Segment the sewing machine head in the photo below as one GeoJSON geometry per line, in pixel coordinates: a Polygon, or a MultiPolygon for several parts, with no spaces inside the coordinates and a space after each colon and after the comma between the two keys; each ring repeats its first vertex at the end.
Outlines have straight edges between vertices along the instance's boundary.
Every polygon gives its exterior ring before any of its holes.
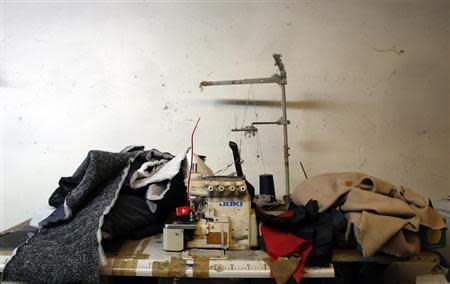
{"type": "Polygon", "coordinates": [[[248,249],[252,246],[256,246],[256,218],[251,206],[251,198],[244,178],[232,176],[209,176],[203,177],[201,173],[194,171],[191,175],[189,197],[190,206],[192,210],[190,218],[190,222],[166,224],[164,231],[164,249],[170,251],[179,251],[185,248],[216,249],[248,249]],[[184,234],[184,230],[193,230],[193,234],[191,240],[187,240],[185,245],[181,246],[179,242],[184,242],[184,238],[180,238],[179,234],[184,234]]]}

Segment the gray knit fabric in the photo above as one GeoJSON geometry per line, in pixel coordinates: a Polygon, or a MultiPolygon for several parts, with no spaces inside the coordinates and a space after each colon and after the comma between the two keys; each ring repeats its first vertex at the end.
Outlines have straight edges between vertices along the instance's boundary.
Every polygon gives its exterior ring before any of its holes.
{"type": "Polygon", "coordinates": [[[112,153],[100,151],[90,151],[87,157],[71,178],[77,185],[71,190],[60,187],[51,195],[50,202],[60,206],[66,204],[72,212],[72,216],[70,220],[55,223],[50,226],[41,229],[39,233],[32,237],[26,243],[19,247],[14,257],[9,261],[4,270],[3,275],[4,280],[27,281],[34,283],[72,283],[76,282],[99,283],[99,249],[100,227],[104,217],[109,211],[115,201],[132,161],[140,153],[112,153]]]}

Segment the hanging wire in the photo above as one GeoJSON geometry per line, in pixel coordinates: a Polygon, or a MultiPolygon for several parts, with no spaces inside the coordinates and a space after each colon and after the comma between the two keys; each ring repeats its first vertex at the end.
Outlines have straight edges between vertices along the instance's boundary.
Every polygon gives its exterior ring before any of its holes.
{"type": "Polygon", "coordinates": [[[261,149],[261,145],[260,140],[258,132],[256,135],[257,145],[257,157],[259,161],[260,159],[263,168],[263,172],[266,173],[266,169],[264,160],[264,156],[261,149]]]}
{"type": "MultiPolygon", "coordinates": [[[[256,156],[258,161],[262,161],[261,162],[263,168],[263,172],[266,172],[265,164],[262,151],[261,148],[261,144],[258,130],[256,133],[256,152],[257,156],[256,156]]],[[[258,114],[257,110],[256,105],[255,93],[253,91],[253,103],[255,118],[256,123],[258,120],[258,114]]]]}
{"type": "MultiPolygon", "coordinates": [[[[238,107],[238,106],[236,98],[236,86],[234,86],[232,87],[233,93],[233,109],[236,110],[238,107]]],[[[237,117],[236,112],[235,110],[234,112],[234,127],[236,130],[237,126],[237,117]]]]}
{"type": "MultiPolygon", "coordinates": [[[[244,112],[241,125],[241,128],[244,128],[245,126],[246,117],[248,108],[249,107],[250,95],[251,94],[253,93],[254,86],[250,84],[247,95],[246,105],[244,109],[244,112]]],[[[243,135],[244,137],[244,132],[241,132],[239,144],[239,149],[241,149],[242,145],[243,135]]]]}

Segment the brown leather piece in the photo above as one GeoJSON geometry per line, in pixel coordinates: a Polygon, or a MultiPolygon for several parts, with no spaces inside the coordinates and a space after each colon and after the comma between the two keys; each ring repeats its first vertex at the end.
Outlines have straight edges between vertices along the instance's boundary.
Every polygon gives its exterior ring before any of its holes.
{"type": "Polygon", "coordinates": [[[296,270],[301,260],[301,256],[291,256],[290,258],[280,257],[276,260],[274,261],[270,261],[270,259],[265,259],[265,261],[269,266],[272,274],[275,279],[277,284],[283,284],[287,282],[291,277],[296,270]]]}

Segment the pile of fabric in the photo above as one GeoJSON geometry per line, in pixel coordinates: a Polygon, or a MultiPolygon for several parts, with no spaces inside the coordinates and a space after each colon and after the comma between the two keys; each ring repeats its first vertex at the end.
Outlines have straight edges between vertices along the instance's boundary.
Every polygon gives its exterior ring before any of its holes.
{"type": "Polygon", "coordinates": [[[334,173],[314,177],[300,184],[295,190],[292,196],[292,201],[299,205],[305,204],[312,199],[317,200],[319,207],[319,212],[324,212],[330,208],[338,208],[345,216],[348,222],[346,236],[347,240],[354,236],[361,249],[364,256],[371,256],[377,252],[381,252],[401,257],[410,257],[420,252],[419,227],[424,226],[434,230],[439,230],[445,228],[445,222],[435,209],[429,206],[426,199],[409,189],[402,186],[398,187],[375,177],[360,173],[334,173]]]}
{"type": "Polygon", "coordinates": [[[343,213],[333,207],[320,213],[317,201],[311,200],[304,205],[298,205],[291,203],[288,211],[278,216],[270,215],[255,207],[258,218],[261,224],[260,228],[261,236],[263,240],[261,243],[265,251],[269,254],[271,258],[268,263],[271,268],[271,272],[278,283],[286,283],[288,280],[294,283],[299,283],[304,273],[304,269],[305,265],[312,266],[328,266],[331,260],[333,248],[346,248],[348,244],[345,239],[345,235],[347,227],[347,223],[343,213]],[[289,268],[293,265],[293,260],[296,260],[293,270],[289,268]]]}
{"type": "Polygon", "coordinates": [[[99,151],[90,151],[86,158],[71,177],[60,178],[59,186],[49,198],[49,204],[57,209],[40,223],[40,230],[16,250],[14,255],[3,270],[3,279],[7,280],[51,283],[80,282],[99,283],[99,266],[105,262],[101,241],[107,239],[141,238],[161,232],[165,220],[175,208],[186,204],[186,191],[182,172],[184,166],[187,149],[176,156],[154,150],[144,151],[144,147],[130,146],[118,153],[99,151]]]}
{"type": "Polygon", "coordinates": [[[284,283],[289,279],[298,283],[302,276],[305,265],[328,265],[331,260],[333,248],[356,248],[361,250],[363,256],[371,256],[378,252],[384,253],[400,257],[408,257],[418,254],[421,250],[418,230],[422,226],[435,230],[445,229],[445,223],[443,219],[428,203],[425,199],[408,188],[395,186],[378,178],[361,173],[333,173],[313,177],[303,182],[297,186],[291,196],[292,200],[289,211],[279,216],[273,216],[258,212],[259,219],[262,224],[260,229],[266,250],[272,258],[269,263],[273,274],[278,283],[284,283]],[[296,262],[295,270],[290,269],[293,255],[296,262]]]}

